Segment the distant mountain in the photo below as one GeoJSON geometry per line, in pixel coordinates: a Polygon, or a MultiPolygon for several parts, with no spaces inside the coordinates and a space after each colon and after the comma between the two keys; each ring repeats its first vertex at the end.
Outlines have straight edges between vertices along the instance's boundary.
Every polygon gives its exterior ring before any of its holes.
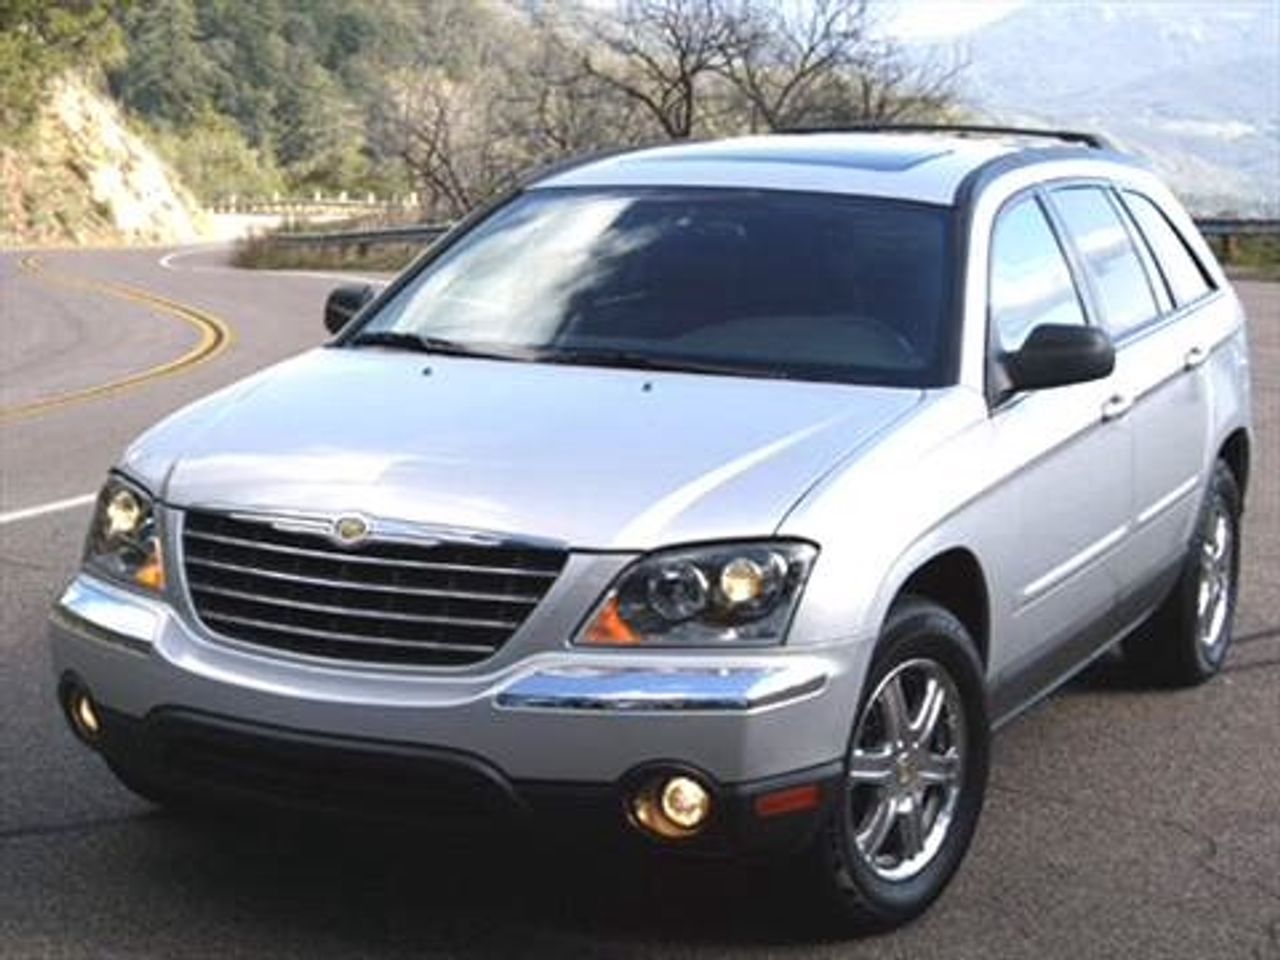
{"type": "MultiPolygon", "coordinates": [[[[961,88],[967,103],[993,119],[1095,129],[1111,135],[1122,147],[1146,156],[1196,211],[1280,216],[1280,7],[1273,0],[1201,2],[1050,2],[1034,0],[1003,19],[974,30],[959,41],[970,61],[961,88]]],[[[937,46],[920,44],[915,48],[920,55],[938,54],[937,46]]]]}

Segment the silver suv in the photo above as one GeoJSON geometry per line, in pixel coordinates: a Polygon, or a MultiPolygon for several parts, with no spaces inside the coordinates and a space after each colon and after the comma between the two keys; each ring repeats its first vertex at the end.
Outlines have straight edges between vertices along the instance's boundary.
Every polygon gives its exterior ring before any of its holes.
{"type": "Polygon", "coordinates": [[[1218,672],[1230,642],[1250,444],[1248,356],[1241,305],[1184,210],[1143,166],[1080,134],[1046,146],[1025,136],[853,131],[782,135],[638,150],[547,173],[459,225],[376,297],[362,288],[335,291],[326,310],[333,340],[174,414],[131,446],[101,492],[80,572],[55,606],[51,636],[62,705],[73,728],[133,790],[160,803],[217,797],[439,821],[515,812],[611,825],[660,847],[724,852],[800,850],[844,918],[883,928],[917,915],[945,887],[971,840],[983,801],[991,732],[1116,642],[1156,680],[1196,684],[1218,672]]]}

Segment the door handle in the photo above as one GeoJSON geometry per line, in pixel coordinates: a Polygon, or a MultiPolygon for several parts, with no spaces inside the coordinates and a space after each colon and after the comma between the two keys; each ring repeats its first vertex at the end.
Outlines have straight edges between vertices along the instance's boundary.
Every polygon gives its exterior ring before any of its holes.
{"type": "Polygon", "coordinates": [[[1128,396],[1117,394],[1111,397],[1103,404],[1101,413],[1103,422],[1115,420],[1125,416],[1133,406],[1133,399],[1128,396]]]}
{"type": "Polygon", "coordinates": [[[1195,346],[1188,351],[1184,360],[1184,368],[1189,371],[1197,368],[1204,363],[1208,356],[1207,350],[1199,346],[1195,346]]]}

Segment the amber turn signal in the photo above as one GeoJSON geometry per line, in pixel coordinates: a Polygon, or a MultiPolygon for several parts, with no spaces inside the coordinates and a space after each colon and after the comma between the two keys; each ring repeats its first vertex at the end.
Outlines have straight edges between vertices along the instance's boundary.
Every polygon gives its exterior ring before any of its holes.
{"type": "Polygon", "coordinates": [[[156,543],[152,552],[142,566],[137,569],[133,575],[135,582],[142,586],[157,592],[164,590],[166,582],[162,555],[160,545],[156,543]]]}
{"type": "Polygon", "coordinates": [[[637,644],[640,639],[636,632],[626,622],[621,615],[617,598],[613,596],[601,609],[585,632],[584,642],[591,645],[612,646],[628,646],[637,644]]]}

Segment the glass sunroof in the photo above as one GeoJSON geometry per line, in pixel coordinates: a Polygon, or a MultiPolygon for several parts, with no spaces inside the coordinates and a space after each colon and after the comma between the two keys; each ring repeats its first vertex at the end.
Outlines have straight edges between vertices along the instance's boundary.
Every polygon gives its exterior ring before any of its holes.
{"type": "Polygon", "coordinates": [[[842,147],[838,149],[802,148],[755,150],[702,150],[664,155],[640,156],[632,158],[632,162],[705,162],[785,164],[847,168],[879,172],[899,172],[944,155],[950,151],[938,148],[909,150],[901,148],[842,147]]]}

